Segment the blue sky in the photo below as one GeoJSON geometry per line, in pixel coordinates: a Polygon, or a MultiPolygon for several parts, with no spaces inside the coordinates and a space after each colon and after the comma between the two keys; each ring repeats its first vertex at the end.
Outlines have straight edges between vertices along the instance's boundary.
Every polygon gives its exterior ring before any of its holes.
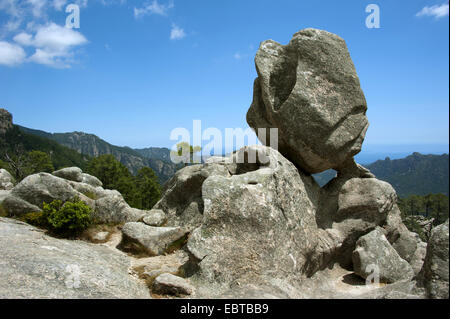
{"type": "Polygon", "coordinates": [[[285,45],[298,30],[309,27],[323,29],[337,34],[346,40],[368,102],[368,115],[371,125],[367,133],[366,145],[388,144],[441,145],[448,150],[449,128],[449,33],[448,2],[441,0],[376,1],[224,0],[125,1],[87,0],[72,1],[58,0],[0,0],[0,107],[10,110],[17,124],[51,132],[83,131],[95,134],[113,144],[135,147],[161,146],[170,147],[174,142],[169,140],[170,131],[176,127],[192,128],[192,119],[201,119],[203,128],[247,127],[245,116],[251,103],[253,81],[256,76],[253,59],[260,42],[270,38],[285,45]],[[80,29],[64,29],[67,15],[65,8],[70,2],[80,5],[80,29]],[[367,4],[376,3],[380,9],[380,29],[368,29],[365,25],[367,4]]]}

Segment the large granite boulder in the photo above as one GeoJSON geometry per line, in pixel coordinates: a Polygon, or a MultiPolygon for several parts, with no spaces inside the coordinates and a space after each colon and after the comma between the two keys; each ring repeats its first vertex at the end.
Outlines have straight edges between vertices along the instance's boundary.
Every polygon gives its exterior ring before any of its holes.
{"type": "Polygon", "coordinates": [[[367,104],[353,63],[344,40],[336,35],[325,31],[313,29],[305,29],[296,33],[288,44],[284,46],[272,40],[262,42],[256,56],[255,61],[258,77],[254,83],[253,102],[247,114],[247,122],[256,131],[260,128],[278,128],[278,150],[287,158],[307,172],[316,173],[332,168],[339,171],[353,161],[353,156],[360,152],[368,125],[366,116],[367,104]]]}
{"type": "Polygon", "coordinates": [[[356,244],[356,248],[353,254],[353,265],[355,273],[364,278],[366,278],[374,272],[376,267],[379,271],[379,278],[380,282],[391,283],[403,280],[409,280],[414,277],[414,273],[409,263],[400,257],[395,249],[390,245],[383,232],[380,228],[377,228],[365,236],[360,237],[356,244]]]}
{"type": "Polygon", "coordinates": [[[0,190],[11,190],[14,186],[15,180],[12,176],[8,171],[4,169],[0,169],[0,190]]]}
{"type": "Polygon", "coordinates": [[[93,201],[77,191],[70,185],[69,181],[59,177],[57,177],[48,173],[39,173],[37,174],[29,175],[13,188],[11,195],[22,199],[38,207],[42,207],[43,202],[49,203],[55,200],[67,201],[77,197],[94,207],[93,201]]]}
{"type": "Polygon", "coordinates": [[[337,244],[334,239],[334,234],[317,227],[315,216],[319,198],[320,189],[311,176],[304,175],[297,170],[294,165],[273,149],[261,146],[244,147],[236,153],[234,158],[247,158],[249,153],[254,152],[258,154],[256,163],[239,163],[235,159],[236,169],[229,177],[219,174],[211,175],[203,182],[201,193],[204,205],[202,223],[191,234],[187,243],[187,249],[190,255],[191,282],[199,284],[199,295],[204,296],[211,292],[211,284],[214,288],[216,294],[236,285],[253,284],[263,285],[270,281],[278,280],[287,283],[301,276],[311,275],[329,262],[328,257],[332,255],[337,244]]]}
{"type": "Polygon", "coordinates": [[[145,284],[129,274],[131,260],[124,254],[101,245],[90,244],[82,241],[64,240],[47,236],[37,228],[15,220],[6,218],[0,218],[0,278],[0,298],[56,298],[60,299],[69,298],[150,298],[149,291],[145,284]]]}
{"type": "Polygon", "coordinates": [[[449,299],[449,219],[443,224],[439,225],[432,230],[427,249],[425,260],[422,271],[422,274],[428,298],[439,299],[449,299]]]}

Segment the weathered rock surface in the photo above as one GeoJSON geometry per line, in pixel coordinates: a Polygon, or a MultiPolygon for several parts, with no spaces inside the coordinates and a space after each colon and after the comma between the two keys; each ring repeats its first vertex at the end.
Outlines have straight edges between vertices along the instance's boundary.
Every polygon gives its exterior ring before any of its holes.
{"type": "Polygon", "coordinates": [[[160,201],[154,205],[154,209],[160,209],[167,215],[167,226],[180,226],[194,228],[201,224],[204,205],[202,198],[202,184],[208,177],[212,175],[229,176],[230,174],[226,165],[222,164],[211,163],[211,164],[188,166],[178,171],[171,180],[169,180],[165,186],[165,191],[160,201]]]}
{"type": "Polygon", "coordinates": [[[13,127],[12,116],[8,111],[2,108],[0,108],[0,134],[4,134],[13,127]]]}
{"type": "Polygon", "coordinates": [[[17,197],[9,195],[1,203],[4,210],[7,216],[4,217],[10,217],[14,216],[16,217],[20,217],[28,213],[36,212],[40,212],[41,208],[17,197]]]}
{"type": "Polygon", "coordinates": [[[372,178],[357,178],[352,175],[341,174],[332,180],[321,189],[320,206],[316,214],[316,219],[319,227],[326,229],[331,229],[335,230],[341,244],[335,259],[344,267],[351,268],[353,251],[358,238],[370,232],[377,226],[383,225],[386,221],[387,215],[395,203],[396,199],[396,194],[394,190],[388,183],[372,178]]]}
{"type": "Polygon", "coordinates": [[[151,226],[159,227],[163,225],[167,220],[167,218],[165,214],[162,210],[158,209],[153,209],[148,212],[148,214],[143,218],[143,222],[148,225],[151,226]]]}
{"type": "Polygon", "coordinates": [[[256,56],[255,61],[258,77],[255,81],[253,102],[247,114],[247,122],[253,129],[264,128],[278,128],[278,149],[284,156],[309,173],[317,173],[331,168],[339,170],[353,161],[352,157],[360,151],[369,124],[366,116],[367,104],[353,63],[344,40],[336,35],[325,31],[313,29],[305,29],[296,33],[288,45],[284,46],[272,40],[262,42],[256,56]]]}
{"type": "Polygon", "coordinates": [[[379,276],[380,282],[392,283],[402,280],[409,280],[413,278],[414,274],[413,270],[409,264],[399,256],[395,249],[390,245],[383,232],[380,228],[377,228],[370,233],[359,238],[356,244],[356,248],[353,254],[353,265],[355,273],[356,273],[365,279],[375,271],[374,267],[379,268],[379,276]]]}
{"type": "Polygon", "coordinates": [[[152,287],[152,292],[157,294],[182,295],[188,295],[193,294],[194,288],[186,279],[173,275],[169,273],[165,273],[158,276],[154,281],[152,287]]]}
{"type": "Polygon", "coordinates": [[[102,187],[103,185],[103,184],[97,177],[84,173],[82,173],[82,182],[86,184],[88,184],[95,187],[102,187]]]}
{"type": "Polygon", "coordinates": [[[185,229],[178,227],[152,227],[140,222],[129,222],[124,225],[122,229],[123,236],[121,244],[117,247],[125,251],[138,254],[143,253],[151,256],[163,254],[178,241],[183,239],[188,233],[185,229]]]}
{"type": "Polygon", "coordinates": [[[107,196],[100,198],[95,201],[95,209],[93,213],[93,218],[98,221],[104,223],[111,223],[115,224],[119,223],[126,222],[138,221],[146,215],[146,211],[141,210],[130,207],[123,198],[120,194],[116,195],[107,196]]]}
{"type": "Polygon", "coordinates": [[[4,169],[0,169],[0,190],[11,190],[14,186],[15,181],[11,174],[6,170],[4,169]]]}
{"type": "Polygon", "coordinates": [[[15,186],[11,193],[11,195],[22,199],[36,206],[42,207],[43,202],[49,203],[55,200],[67,201],[77,197],[91,203],[91,200],[87,198],[82,194],[73,189],[68,181],[62,178],[57,177],[47,173],[40,173],[28,176],[15,186]]]}
{"type": "Polygon", "coordinates": [[[272,279],[289,280],[304,275],[313,273],[328,262],[326,256],[331,255],[336,245],[332,234],[316,226],[315,215],[320,189],[311,176],[301,175],[294,165],[273,149],[260,146],[244,147],[235,154],[235,158],[246,157],[253,151],[258,153],[257,162],[251,165],[247,163],[236,164],[236,174],[230,176],[210,175],[203,183],[201,192],[204,204],[202,225],[192,232],[187,244],[187,248],[191,255],[191,260],[197,268],[192,279],[205,285],[219,285],[216,290],[225,289],[237,284],[262,284],[272,279]]]}
{"type": "Polygon", "coordinates": [[[397,205],[394,205],[393,209],[389,213],[386,220],[386,224],[383,226],[385,235],[393,247],[404,260],[410,262],[414,255],[421,241],[419,237],[416,233],[409,231],[407,227],[403,223],[401,217],[401,213],[397,205]]]}
{"type": "Polygon", "coordinates": [[[58,177],[60,177],[67,180],[78,182],[82,182],[83,180],[82,170],[80,168],[76,167],[67,167],[69,168],[64,168],[53,172],[52,174],[58,177]]]}
{"type": "MultiPolygon", "coordinates": [[[[149,213],[147,211],[131,208],[126,202],[118,191],[104,189],[100,186],[91,186],[99,183],[93,183],[90,184],[69,180],[46,173],[39,173],[28,176],[24,179],[12,189],[4,206],[9,216],[19,216],[29,212],[40,211],[44,202],[49,203],[55,200],[68,201],[77,198],[83,201],[93,209],[93,217],[96,222],[103,223],[119,223],[137,221],[141,219],[149,213]]],[[[74,175],[82,175],[81,170],[77,168],[62,169],[58,175],[63,175],[69,178],[81,180],[81,178],[75,178],[72,172],[77,173],[74,175]]]]}
{"type": "Polygon", "coordinates": [[[438,299],[449,299],[449,219],[445,223],[435,227],[431,232],[431,236],[428,245],[425,260],[422,271],[427,295],[429,298],[438,299]]]}
{"type": "Polygon", "coordinates": [[[103,246],[77,241],[56,239],[45,235],[39,229],[24,223],[5,218],[0,218],[0,266],[2,270],[0,274],[0,298],[149,298],[149,292],[144,283],[129,275],[130,260],[125,255],[103,246]]]}

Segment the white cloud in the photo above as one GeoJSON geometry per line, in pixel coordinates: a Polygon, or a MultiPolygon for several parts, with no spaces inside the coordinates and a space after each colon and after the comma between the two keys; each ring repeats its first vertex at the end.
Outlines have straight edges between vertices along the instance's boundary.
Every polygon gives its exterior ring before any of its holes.
{"type": "Polygon", "coordinates": [[[445,17],[449,15],[449,5],[450,4],[447,3],[440,5],[434,5],[430,7],[426,6],[421,11],[416,14],[417,17],[426,16],[430,16],[435,18],[438,19],[445,17]]]}
{"type": "Polygon", "coordinates": [[[30,46],[35,48],[35,52],[29,59],[29,61],[58,68],[68,68],[73,61],[74,51],[73,51],[75,47],[86,44],[88,41],[80,32],[51,23],[46,25],[38,27],[35,35],[33,37],[31,34],[23,32],[17,35],[13,38],[15,42],[24,46],[30,46]]]}
{"type": "Polygon", "coordinates": [[[67,2],[67,0],[53,0],[53,6],[55,10],[60,11],[62,10],[64,6],[67,2]]]}
{"type": "Polygon", "coordinates": [[[0,65],[3,65],[12,66],[20,64],[24,61],[26,57],[26,53],[25,52],[20,46],[6,42],[2,41],[0,41],[0,65]]]}
{"type": "Polygon", "coordinates": [[[134,14],[135,18],[138,18],[145,15],[154,14],[165,16],[166,15],[168,10],[172,8],[174,8],[174,3],[175,2],[171,1],[167,4],[159,4],[157,0],[153,0],[153,1],[154,2],[145,4],[143,8],[138,8],[134,7],[134,14]]]}
{"type": "Polygon", "coordinates": [[[183,29],[174,24],[172,24],[172,27],[170,35],[170,39],[173,40],[178,40],[184,38],[186,35],[183,29]]]}
{"type": "Polygon", "coordinates": [[[235,53],[233,57],[237,60],[241,59],[242,57],[239,53],[235,53]]]}

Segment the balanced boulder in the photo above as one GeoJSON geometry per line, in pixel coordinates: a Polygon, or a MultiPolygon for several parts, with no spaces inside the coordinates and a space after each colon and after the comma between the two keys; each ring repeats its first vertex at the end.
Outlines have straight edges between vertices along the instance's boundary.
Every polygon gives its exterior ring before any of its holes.
{"type": "Polygon", "coordinates": [[[288,45],[284,46],[272,40],[262,42],[256,56],[255,61],[258,77],[254,83],[253,102],[247,114],[247,122],[256,132],[260,128],[278,128],[278,150],[287,158],[308,173],[317,173],[331,168],[339,170],[353,161],[353,156],[360,152],[368,125],[366,114],[367,104],[353,63],[344,40],[336,35],[325,31],[313,29],[305,29],[296,33],[288,45]]]}

